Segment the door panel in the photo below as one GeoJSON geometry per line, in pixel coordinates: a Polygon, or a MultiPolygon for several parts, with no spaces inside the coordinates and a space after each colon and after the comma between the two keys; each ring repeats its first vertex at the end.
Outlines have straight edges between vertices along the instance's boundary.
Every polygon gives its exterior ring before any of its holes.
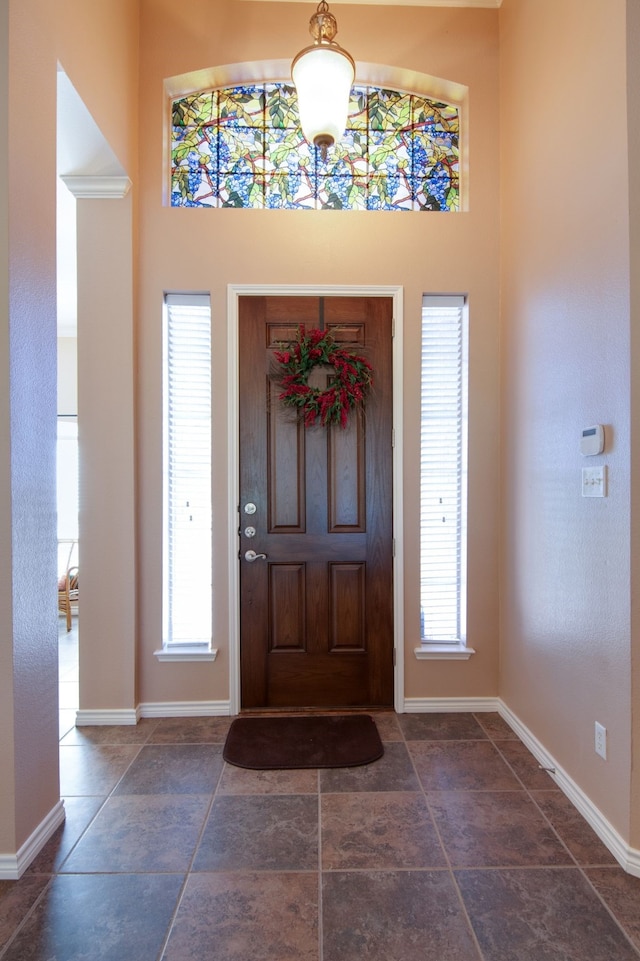
{"type": "MultiPolygon", "coordinates": [[[[240,460],[241,708],[275,707],[390,706],[393,701],[391,362],[392,300],[385,298],[241,297],[239,315],[240,375],[240,460]],[[345,430],[337,426],[307,428],[279,399],[280,388],[274,376],[273,352],[295,338],[299,325],[330,330],[337,341],[366,356],[374,368],[374,385],[363,412],[352,412],[345,430]],[[244,559],[247,549],[267,556],[251,562],[244,559]],[[253,515],[243,513],[247,501],[257,505],[253,515]],[[246,526],[255,527],[255,537],[246,537],[246,526]]],[[[309,383],[327,385],[331,370],[315,369],[309,383]]]]}

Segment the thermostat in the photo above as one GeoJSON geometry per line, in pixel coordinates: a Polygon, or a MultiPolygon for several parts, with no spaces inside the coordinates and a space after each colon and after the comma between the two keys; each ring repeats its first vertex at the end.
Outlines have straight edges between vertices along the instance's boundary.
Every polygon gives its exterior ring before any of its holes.
{"type": "Polygon", "coordinates": [[[603,426],[598,424],[583,430],[581,437],[581,453],[588,456],[602,453],[604,449],[604,430],[603,426]]]}

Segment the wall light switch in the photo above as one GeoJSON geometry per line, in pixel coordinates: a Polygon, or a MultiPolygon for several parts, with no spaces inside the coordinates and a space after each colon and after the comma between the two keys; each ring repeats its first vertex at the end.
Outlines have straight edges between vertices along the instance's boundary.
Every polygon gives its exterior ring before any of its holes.
{"type": "Polygon", "coordinates": [[[605,465],[594,467],[588,467],[582,468],[582,497],[603,497],[607,496],[607,469],[605,465]]]}

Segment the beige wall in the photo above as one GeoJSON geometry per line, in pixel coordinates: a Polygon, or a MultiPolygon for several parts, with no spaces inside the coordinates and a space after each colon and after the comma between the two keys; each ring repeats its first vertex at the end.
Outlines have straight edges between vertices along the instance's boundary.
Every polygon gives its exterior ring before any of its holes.
{"type": "Polygon", "coordinates": [[[138,105],[136,94],[138,77],[139,19],[138,0],[56,0],[56,14],[59,27],[56,53],[58,60],[116,156],[130,177],[136,176],[138,145],[137,133],[138,105]]]}
{"type": "Polygon", "coordinates": [[[502,439],[501,696],[624,837],[628,837],[630,794],[630,582],[629,237],[624,0],[504,0],[501,12],[502,274],[502,374],[503,378],[502,439]],[[581,467],[596,463],[609,465],[609,496],[605,499],[581,498],[581,467]],[[584,459],[579,448],[581,430],[595,423],[606,424],[607,447],[604,455],[584,459]],[[594,721],[604,723],[608,732],[608,762],[594,754],[594,721]]]}
{"type": "MultiPolygon", "coordinates": [[[[457,215],[382,213],[170,209],[161,205],[167,172],[155,161],[141,170],[141,299],[138,394],[140,581],[140,696],[142,702],[228,699],[228,664],[229,573],[227,544],[229,481],[227,462],[227,284],[401,285],[405,294],[404,407],[404,533],[406,648],[406,693],[408,697],[497,695],[498,389],[498,175],[497,163],[498,89],[497,11],[399,8],[392,13],[379,7],[338,8],[339,38],[359,61],[385,64],[402,76],[401,68],[434,75],[470,87],[468,122],[472,168],[469,212],[457,215]],[[221,652],[214,665],[158,664],[152,654],[161,643],[161,308],[163,290],[210,290],[213,316],[214,448],[219,452],[214,465],[216,518],[214,535],[215,643],[221,652]],[[464,292],[470,297],[470,543],[469,641],[479,652],[468,663],[416,662],[412,650],[419,640],[418,565],[419,323],[422,292],[464,292]]],[[[196,1],[182,8],[164,0],[142,0],[141,142],[147,157],[162,156],[164,110],[163,79],[191,70],[230,63],[291,58],[307,40],[309,10],[298,5],[226,2],[196,1]]]]}
{"type": "Polygon", "coordinates": [[[78,359],[79,527],[82,591],[79,607],[79,643],[80,709],[134,711],[136,706],[136,567],[135,544],[136,527],[134,421],[134,282],[133,199],[131,194],[121,199],[83,199],[77,201],[78,254],[78,359]]]}
{"type": "Polygon", "coordinates": [[[0,446],[2,541],[0,566],[3,594],[0,610],[0,728],[3,732],[0,760],[4,774],[0,791],[0,853],[14,851],[58,803],[57,730],[51,723],[57,712],[55,493],[55,179],[46,172],[55,168],[55,82],[55,60],[46,39],[53,29],[48,8],[42,0],[28,0],[18,8],[16,4],[3,5],[2,35],[9,38],[11,56],[3,64],[3,109],[11,136],[1,137],[6,173],[2,180],[3,204],[12,231],[2,246],[2,303],[0,307],[3,353],[0,446]],[[39,150],[24,149],[33,138],[32,119],[23,108],[25,101],[39,102],[39,150]],[[43,32],[32,35],[29,24],[39,20],[43,32]]]}
{"type": "MultiPolygon", "coordinates": [[[[5,773],[0,786],[0,851],[15,851],[15,768],[13,694],[13,594],[12,551],[6,549],[0,552],[0,728],[5,734],[0,740],[0,767],[5,773]]],[[[6,4],[0,10],[0,184],[4,185],[0,192],[0,410],[8,413],[11,393],[9,346],[9,193],[8,186],[9,159],[8,138],[9,116],[9,47],[8,8],[6,4]]],[[[13,526],[11,491],[11,442],[9,418],[6,413],[0,417],[0,543],[10,546],[13,526]]]]}
{"type": "Polygon", "coordinates": [[[0,759],[0,860],[13,858],[34,831],[54,809],[59,799],[58,764],[55,473],[56,399],[55,199],[56,169],[56,63],[61,60],[95,112],[95,120],[110,137],[123,163],[136,161],[137,4],[122,0],[98,0],[89,4],[40,0],[14,0],[2,5],[3,41],[8,38],[11,54],[0,58],[3,127],[11,132],[2,138],[3,196],[0,205],[0,343],[2,358],[0,369],[0,532],[2,536],[0,618],[0,759]],[[38,103],[38,149],[33,151],[33,117],[23,104],[38,103]]]}
{"type": "Polygon", "coordinates": [[[134,186],[124,199],[77,199],[78,290],[79,535],[82,560],[82,599],[79,612],[80,634],[80,710],[125,712],[132,717],[136,706],[136,550],[134,418],[134,365],[136,265],[136,191],[138,148],[138,65],[139,27],[138,4],[129,0],[100,0],[89,5],[78,0],[59,0],[61,30],[58,57],[73,85],[134,186]]]}
{"type": "MultiPolygon", "coordinates": [[[[638,773],[631,780],[632,722],[640,745],[640,722],[631,709],[631,676],[640,685],[640,651],[632,647],[630,538],[631,466],[629,391],[636,388],[629,371],[629,205],[634,262],[638,260],[636,172],[629,191],[624,132],[637,85],[625,73],[625,0],[503,0],[502,11],[427,8],[338,6],[339,39],[361,61],[386,65],[391,75],[431,74],[469,87],[469,211],[458,215],[324,212],[171,210],[163,206],[163,79],[214,65],[290,58],[307,40],[308,9],[304,5],[198,0],[182,8],[171,0],[141,0],[140,144],[144,163],[138,178],[137,4],[128,0],[57,0],[57,32],[46,0],[11,1],[12,73],[0,56],[2,109],[37,94],[41,150],[26,153],[28,114],[11,106],[14,136],[0,156],[8,171],[0,204],[0,410],[15,412],[0,419],[0,534],[14,553],[0,552],[0,761],[0,852],[16,851],[57,800],[55,609],[38,588],[55,570],[53,499],[55,309],[54,286],[55,64],[60,61],[135,185],[124,206],[104,214],[105,269],[97,274],[104,291],[111,275],[127,317],[112,328],[124,341],[127,367],[136,367],[136,466],[132,462],[131,379],[124,382],[125,436],[118,432],[113,385],[98,377],[85,426],[101,428],[101,446],[85,469],[100,472],[102,460],[128,452],[118,482],[130,509],[137,483],[138,636],[124,632],[105,666],[103,640],[84,659],[86,709],[116,709],[144,702],[215,700],[228,698],[227,440],[227,288],[228,284],[399,285],[404,288],[404,510],[406,693],[408,697],[501,696],[624,836],[640,842],[638,773]],[[214,443],[222,455],[214,463],[215,640],[221,655],[213,665],[159,665],[153,655],[161,640],[161,306],[163,290],[210,290],[214,331],[214,443]],[[420,299],[424,291],[470,294],[469,642],[479,652],[467,663],[416,663],[411,652],[418,639],[418,356],[420,299]],[[604,501],[580,498],[579,430],[599,420],[608,426],[610,493],[604,501]],[[502,346],[499,317],[499,139],[502,143],[502,346]],[[610,732],[607,765],[593,754],[593,723],[597,718],[610,732]],[[139,317],[136,324],[136,204],[140,205],[139,317]],[[20,189],[32,163],[37,192],[20,189]],[[17,206],[10,240],[6,232],[9,204],[17,206]],[[504,387],[500,423],[499,349],[504,387]]],[[[87,332],[84,392],[102,344],[109,364],[117,363],[106,296],[95,313],[96,337],[87,332]]],[[[115,522],[111,505],[96,503],[96,537],[115,522]]],[[[85,225],[96,246],[85,250],[90,280],[92,254],[101,258],[96,215],[85,225]]],[[[120,546],[111,540],[102,569],[118,563],[120,546]]],[[[631,308],[637,314],[639,294],[633,281],[631,308]]],[[[91,482],[95,504],[101,489],[94,472],[91,482]]]]}
{"type": "Polygon", "coordinates": [[[631,817],[630,842],[636,849],[640,848],[640,582],[639,560],[640,556],[640,462],[638,456],[640,445],[640,396],[640,259],[640,7],[635,0],[627,0],[627,114],[629,129],[629,202],[630,220],[631,386],[631,482],[632,500],[631,523],[631,623],[632,627],[631,676],[631,714],[630,721],[632,741],[631,774],[631,817]]]}

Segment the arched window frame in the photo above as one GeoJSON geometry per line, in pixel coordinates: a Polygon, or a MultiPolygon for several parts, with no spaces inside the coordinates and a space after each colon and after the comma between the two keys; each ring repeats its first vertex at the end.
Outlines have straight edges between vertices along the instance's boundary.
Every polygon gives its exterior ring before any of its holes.
{"type": "Polygon", "coordinates": [[[305,142],[297,124],[295,94],[288,75],[289,63],[236,64],[165,80],[167,99],[165,204],[175,206],[216,207],[283,207],[454,211],[467,209],[467,154],[466,121],[468,88],[427,75],[372,65],[358,64],[358,79],[352,98],[350,125],[344,142],[335,146],[324,164],[316,151],[305,142]],[[408,145],[406,131],[412,125],[431,121],[431,134],[441,118],[425,117],[424,101],[443,106],[445,124],[436,128],[446,134],[440,143],[431,135],[427,178],[411,169],[412,152],[425,149],[425,136],[408,145]],[[265,100],[269,111],[278,111],[280,126],[265,152],[261,150],[259,126],[253,127],[245,120],[264,112],[265,100]],[[226,128],[219,148],[219,117],[212,115],[194,135],[194,120],[202,107],[205,113],[219,110],[226,128]],[[372,125],[362,90],[371,87],[374,108],[382,104],[383,121],[372,125]],[[233,161],[210,167],[211,154],[228,152],[231,144],[233,161]],[[236,111],[230,89],[244,87],[240,109],[236,111]],[[399,118],[404,131],[401,136],[387,124],[399,118]],[[181,146],[186,119],[192,139],[181,146]],[[457,136],[455,170],[450,146],[457,136]],[[243,156],[242,137],[249,146],[243,156]],[[277,91],[277,84],[286,84],[284,91],[277,91]],[[179,133],[174,137],[174,119],[179,133]],[[254,136],[258,145],[251,151],[254,136]],[[198,138],[206,141],[199,149],[198,138]]]}

